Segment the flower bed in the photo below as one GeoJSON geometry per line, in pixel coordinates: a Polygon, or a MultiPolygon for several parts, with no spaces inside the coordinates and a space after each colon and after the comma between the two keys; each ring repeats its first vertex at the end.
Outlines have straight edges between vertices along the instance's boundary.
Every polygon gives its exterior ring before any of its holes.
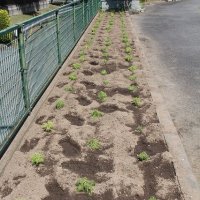
{"type": "Polygon", "coordinates": [[[162,134],[157,116],[138,56],[137,56],[128,26],[125,13],[102,12],[99,15],[85,40],[81,45],[55,87],[41,109],[35,121],[31,126],[27,134],[27,138],[14,155],[0,180],[1,199],[58,200],[91,200],[157,200],[182,200],[178,185],[172,159],[163,140],[162,134]]]}

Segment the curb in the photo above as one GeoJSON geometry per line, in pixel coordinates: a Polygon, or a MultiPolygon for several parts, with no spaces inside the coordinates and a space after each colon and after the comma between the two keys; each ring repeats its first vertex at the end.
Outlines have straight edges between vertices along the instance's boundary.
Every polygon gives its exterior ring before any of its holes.
{"type": "Polygon", "coordinates": [[[95,21],[99,14],[97,12],[97,14],[93,19],[79,40],[74,48],[65,61],[60,69],[57,73],[52,81],[41,97],[38,101],[37,103],[30,114],[25,121],[22,126],[13,140],[11,144],[6,151],[0,161],[0,176],[2,175],[7,165],[11,159],[16,150],[19,148],[20,144],[24,142],[27,131],[36,118],[39,111],[42,106],[46,100],[49,96],[51,92],[56,85],[59,80],[60,76],[64,71],[66,67],[68,67],[69,62],[85,38],[87,34],[90,30],[93,25],[94,21],[95,21]]]}
{"type": "Polygon", "coordinates": [[[144,73],[146,77],[147,82],[149,86],[151,94],[153,101],[156,106],[156,110],[157,114],[163,133],[164,139],[168,147],[169,151],[172,155],[174,160],[174,165],[179,185],[183,195],[183,199],[188,200],[196,200],[200,199],[200,192],[199,185],[196,178],[193,173],[188,159],[182,143],[174,124],[168,111],[166,108],[164,100],[158,87],[153,78],[153,74],[150,68],[149,62],[147,60],[144,54],[144,50],[140,41],[137,35],[134,31],[137,28],[134,24],[134,19],[127,12],[127,18],[131,26],[131,30],[134,42],[143,67],[145,65],[144,73]],[[146,69],[149,69],[147,73],[146,69]]]}

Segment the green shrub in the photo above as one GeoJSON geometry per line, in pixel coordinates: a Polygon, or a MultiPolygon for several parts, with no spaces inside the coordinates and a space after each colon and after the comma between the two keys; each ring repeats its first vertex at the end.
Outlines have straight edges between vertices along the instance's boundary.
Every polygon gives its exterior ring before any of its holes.
{"type": "Polygon", "coordinates": [[[107,94],[105,92],[101,91],[98,93],[98,99],[102,102],[106,101],[107,98],[107,94]]]}
{"type": "Polygon", "coordinates": [[[87,142],[87,146],[92,150],[99,150],[101,148],[101,144],[99,140],[95,138],[92,139],[91,139],[87,142]]]}
{"type": "Polygon", "coordinates": [[[137,107],[140,107],[142,105],[142,101],[140,97],[133,97],[132,103],[137,107]]]}
{"type": "Polygon", "coordinates": [[[48,121],[42,124],[42,129],[47,132],[51,132],[54,127],[54,125],[52,121],[48,120],[48,121]]]}
{"type": "Polygon", "coordinates": [[[56,102],[56,107],[55,105],[56,109],[62,109],[64,106],[64,101],[62,99],[58,99],[56,102]]]}
{"type": "Polygon", "coordinates": [[[94,118],[99,118],[103,116],[103,112],[98,111],[100,110],[95,109],[91,112],[91,116],[94,118]]]}
{"type": "Polygon", "coordinates": [[[81,64],[79,63],[73,63],[72,66],[73,69],[77,70],[81,68],[81,64]]]}
{"type": "MultiPolygon", "coordinates": [[[[10,18],[8,12],[5,10],[1,10],[0,8],[0,30],[2,30],[8,28],[10,25],[10,18]]],[[[0,36],[0,42],[10,42],[12,38],[12,34],[10,33],[7,34],[2,36],[0,36]]]]}
{"type": "Polygon", "coordinates": [[[108,73],[105,69],[103,70],[101,70],[101,75],[107,75],[108,73]]]}

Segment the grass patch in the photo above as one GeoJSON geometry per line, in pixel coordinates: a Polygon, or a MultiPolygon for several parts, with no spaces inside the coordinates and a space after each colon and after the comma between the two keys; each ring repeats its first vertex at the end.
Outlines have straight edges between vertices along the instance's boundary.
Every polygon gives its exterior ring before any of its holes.
{"type": "Polygon", "coordinates": [[[87,146],[92,150],[99,150],[101,148],[101,144],[99,140],[94,138],[92,139],[91,139],[87,142],[87,146]]]}

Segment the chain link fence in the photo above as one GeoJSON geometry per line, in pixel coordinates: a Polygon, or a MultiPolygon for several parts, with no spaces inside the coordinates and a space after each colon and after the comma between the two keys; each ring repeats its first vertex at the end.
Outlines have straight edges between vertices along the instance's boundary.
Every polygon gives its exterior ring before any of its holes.
{"type": "Polygon", "coordinates": [[[45,14],[34,18],[23,23],[4,30],[0,32],[0,156],[11,139],[12,139],[23,122],[52,79],[72,50],[83,33],[98,11],[100,6],[100,0],[83,0],[68,4],[45,14]]]}

